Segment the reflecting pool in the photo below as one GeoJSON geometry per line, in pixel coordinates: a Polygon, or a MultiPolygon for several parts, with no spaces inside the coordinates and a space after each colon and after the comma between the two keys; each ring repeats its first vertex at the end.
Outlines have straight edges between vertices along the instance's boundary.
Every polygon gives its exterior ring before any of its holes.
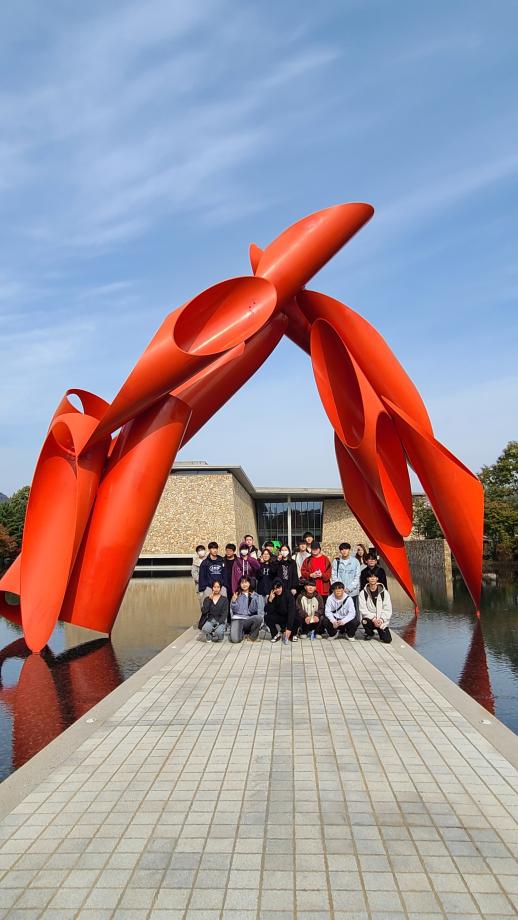
{"type": "MultiPolygon", "coordinates": [[[[110,641],[97,633],[59,623],[41,656],[30,656],[17,628],[0,616],[0,780],[19,767],[172,641],[199,618],[199,610],[190,578],[131,581],[110,641]]],[[[474,616],[470,599],[460,580],[449,584],[432,582],[429,576],[416,581],[421,614],[415,619],[411,604],[395,582],[389,583],[395,610],[392,625],[400,636],[518,734],[518,585],[512,572],[484,586],[480,621],[474,616]]]]}

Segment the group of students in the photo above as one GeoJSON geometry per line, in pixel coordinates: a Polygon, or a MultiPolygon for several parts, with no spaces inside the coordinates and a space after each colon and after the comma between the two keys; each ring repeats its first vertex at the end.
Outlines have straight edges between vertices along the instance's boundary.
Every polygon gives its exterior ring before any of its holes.
{"type": "Polygon", "coordinates": [[[359,543],[353,556],[349,542],[340,543],[338,556],[332,561],[323,553],[320,544],[308,531],[299,542],[295,554],[286,543],[277,548],[272,541],[265,541],[261,552],[255,547],[252,535],[245,535],[236,554],[236,544],[227,543],[223,557],[216,541],[197,547],[192,566],[192,575],[200,601],[201,615],[198,626],[207,641],[221,642],[228,630],[231,643],[239,643],[245,638],[256,641],[264,624],[268,628],[272,644],[281,641],[285,644],[307,637],[311,640],[324,637],[354,639],[359,625],[363,626],[365,640],[371,640],[376,632],[383,643],[390,643],[392,639],[389,627],[392,608],[385,569],[380,565],[376,550],[359,543]]]}

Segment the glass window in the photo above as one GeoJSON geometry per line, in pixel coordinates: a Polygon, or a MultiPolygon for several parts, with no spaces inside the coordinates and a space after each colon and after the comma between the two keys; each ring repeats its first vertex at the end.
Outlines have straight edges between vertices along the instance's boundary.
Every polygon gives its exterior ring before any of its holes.
{"type": "Polygon", "coordinates": [[[258,530],[258,538],[261,546],[267,540],[277,540],[281,542],[286,542],[288,538],[288,503],[279,501],[259,501],[256,503],[258,530]]]}

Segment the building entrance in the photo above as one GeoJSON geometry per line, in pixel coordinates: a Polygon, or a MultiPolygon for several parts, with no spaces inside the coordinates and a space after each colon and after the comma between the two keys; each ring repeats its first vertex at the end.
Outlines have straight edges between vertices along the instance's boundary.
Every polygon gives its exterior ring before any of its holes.
{"type": "Polygon", "coordinates": [[[276,540],[282,543],[287,543],[290,547],[295,548],[298,541],[306,531],[311,531],[317,540],[322,540],[323,500],[293,500],[288,495],[284,501],[274,500],[256,500],[258,535],[261,547],[266,540],[276,540]]]}

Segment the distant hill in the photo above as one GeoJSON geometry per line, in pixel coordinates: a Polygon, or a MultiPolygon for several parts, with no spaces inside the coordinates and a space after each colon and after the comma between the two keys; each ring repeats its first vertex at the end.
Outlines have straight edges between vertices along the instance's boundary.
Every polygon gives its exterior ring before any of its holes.
{"type": "Polygon", "coordinates": [[[8,496],[0,492],[0,503],[8,500],[8,496]]]}

